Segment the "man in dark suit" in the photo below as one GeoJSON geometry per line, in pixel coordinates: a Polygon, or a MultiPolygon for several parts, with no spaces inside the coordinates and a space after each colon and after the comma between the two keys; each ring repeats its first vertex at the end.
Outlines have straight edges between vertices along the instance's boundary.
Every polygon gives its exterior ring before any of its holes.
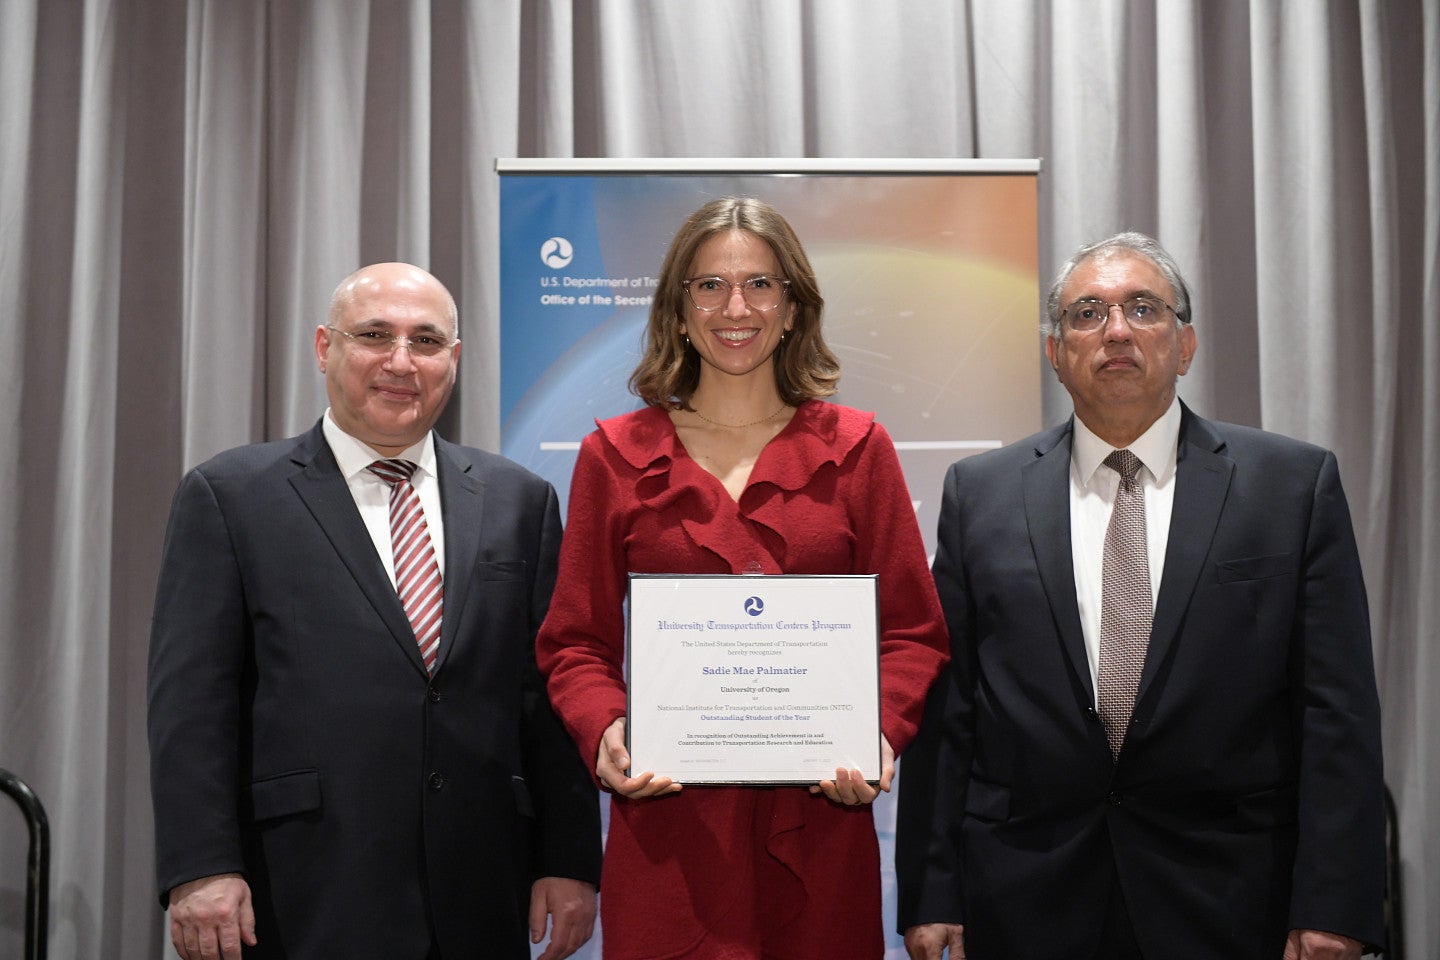
{"type": "Polygon", "coordinates": [[[572,954],[592,934],[600,855],[597,795],[588,771],[549,706],[534,661],[533,640],[549,604],[561,531],[555,493],[547,483],[499,456],[445,442],[431,431],[452,390],[459,350],[455,303],[434,276],[407,264],[380,264],[362,269],[340,284],[314,345],[331,406],[318,424],[300,437],[230,450],[186,474],[175,497],[159,580],[150,654],[149,725],[159,884],[177,950],[188,959],[246,956],[274,958],[523,958],[550,926],[547,960],[572,954]]]}
{"type": "Polygon", "coordinates": [[[1382,937],[1383,815],[1379,720],[1364,585],[1335,457],[1327,451],[1270,433],[1201,419],[1178,401],[1175,388],[1197,349],[1187,288],[1171,258],[1152,239],[1132,232],[1084,247],[1062,269],[1049,295],[1046,357],[1075,402],[1072,421],[1013,445],[953,464],[945,482],[934,571],[952,638],[953,664],[933,689],[920,739],[903,760],[898,817],[899,925],[911,957],[1002,960],[1354,958],[1382,937]]]}

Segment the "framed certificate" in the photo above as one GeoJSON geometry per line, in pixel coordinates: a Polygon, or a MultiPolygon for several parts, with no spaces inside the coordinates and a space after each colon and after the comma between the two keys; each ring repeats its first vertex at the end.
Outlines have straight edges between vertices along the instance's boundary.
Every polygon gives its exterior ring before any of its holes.
{"type": "Polygon", "coordinates": [[[627,629],[628,717],[626,728],[632,775],[648,770],[685,784],[810,784],[835,777],[836,768],[858,768],[873,783],[879,779],[881,762],[877,577],[873,575],[673,576],[630,574],[627,629]]]}

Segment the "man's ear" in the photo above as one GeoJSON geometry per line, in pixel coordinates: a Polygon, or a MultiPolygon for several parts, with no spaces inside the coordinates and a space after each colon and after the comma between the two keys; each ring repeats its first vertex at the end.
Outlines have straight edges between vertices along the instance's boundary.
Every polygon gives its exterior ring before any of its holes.
{"type": "Polygon", "coordinates": [[[319,370],[323,375],[326,371],[326,364],[330,339],[330,332],[323,324],[316,328],[315,339],[315,351],[319,370]]]}
{"type": "Polygon", "coordinates": [[[1188,323],[1183,323],[1179,331],[1180,343],[1180,361],[1178,367],[1178,375],[1182,376],[1186,374],[1193,360],[1194,355],[1198,347],[1198,340],[1192,325],[1188,323]]]}

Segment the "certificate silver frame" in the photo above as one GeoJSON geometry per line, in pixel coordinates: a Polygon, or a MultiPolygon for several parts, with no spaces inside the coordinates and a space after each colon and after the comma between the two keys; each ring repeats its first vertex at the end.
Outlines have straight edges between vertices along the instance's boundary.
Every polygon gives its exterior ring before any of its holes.
{"type": "Polygon", "coordinates": [[[837,767],[859,767],[872,784],[878,782],[881,760],[878,575],[675,575],[631,573],[628,578],[626,611],[627,741],[633,775],[649,770],[687,785],[806,785],[833,778],[837,767]]]}

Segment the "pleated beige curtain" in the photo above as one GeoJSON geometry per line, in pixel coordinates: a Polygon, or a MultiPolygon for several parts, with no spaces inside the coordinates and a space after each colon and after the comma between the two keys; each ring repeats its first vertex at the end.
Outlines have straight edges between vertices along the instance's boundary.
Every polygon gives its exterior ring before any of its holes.
{"type": "MultiPolygon", "coordinates": [[[[494,158],[517,156],[1042,157],[1040,262],[1047,271],[1082,241],[1129,227],[1156,233],[1189,270],[1201,350],[1181,394],[1203,414],[1275,429],[1337,450],[1368,577],[1385,724],[1387,778],[1399,804],[1410,957],[1440,957],[1440,762],[1440,598],[1440,200],[1440,0],[912,0],[888,5],[865,0],[604,0],[4,0],[0,26],[0,320],[11,363],[0,381],[0,434],[11,453],[0,464],[0,765],[28,779],[48,806],[54,835],[50,956],[157,958],[167,940],[153,895],[143,674],[154,580],[169,497],[183,469],[225,447],[301,431],[325,405],[309,343],[334,283],[359,263],[399,257],[429,266],[458,296],[466,345],[459,389],[441,429],[466,442],[498,447],[498,199],[494,158]]],[[[26,838],[21,820],[0,808],[0,956],[20,955],[26,838]]],[[[1064,391],[1045,383],[1046,420],[1069,413],[1064,391]]]]}

